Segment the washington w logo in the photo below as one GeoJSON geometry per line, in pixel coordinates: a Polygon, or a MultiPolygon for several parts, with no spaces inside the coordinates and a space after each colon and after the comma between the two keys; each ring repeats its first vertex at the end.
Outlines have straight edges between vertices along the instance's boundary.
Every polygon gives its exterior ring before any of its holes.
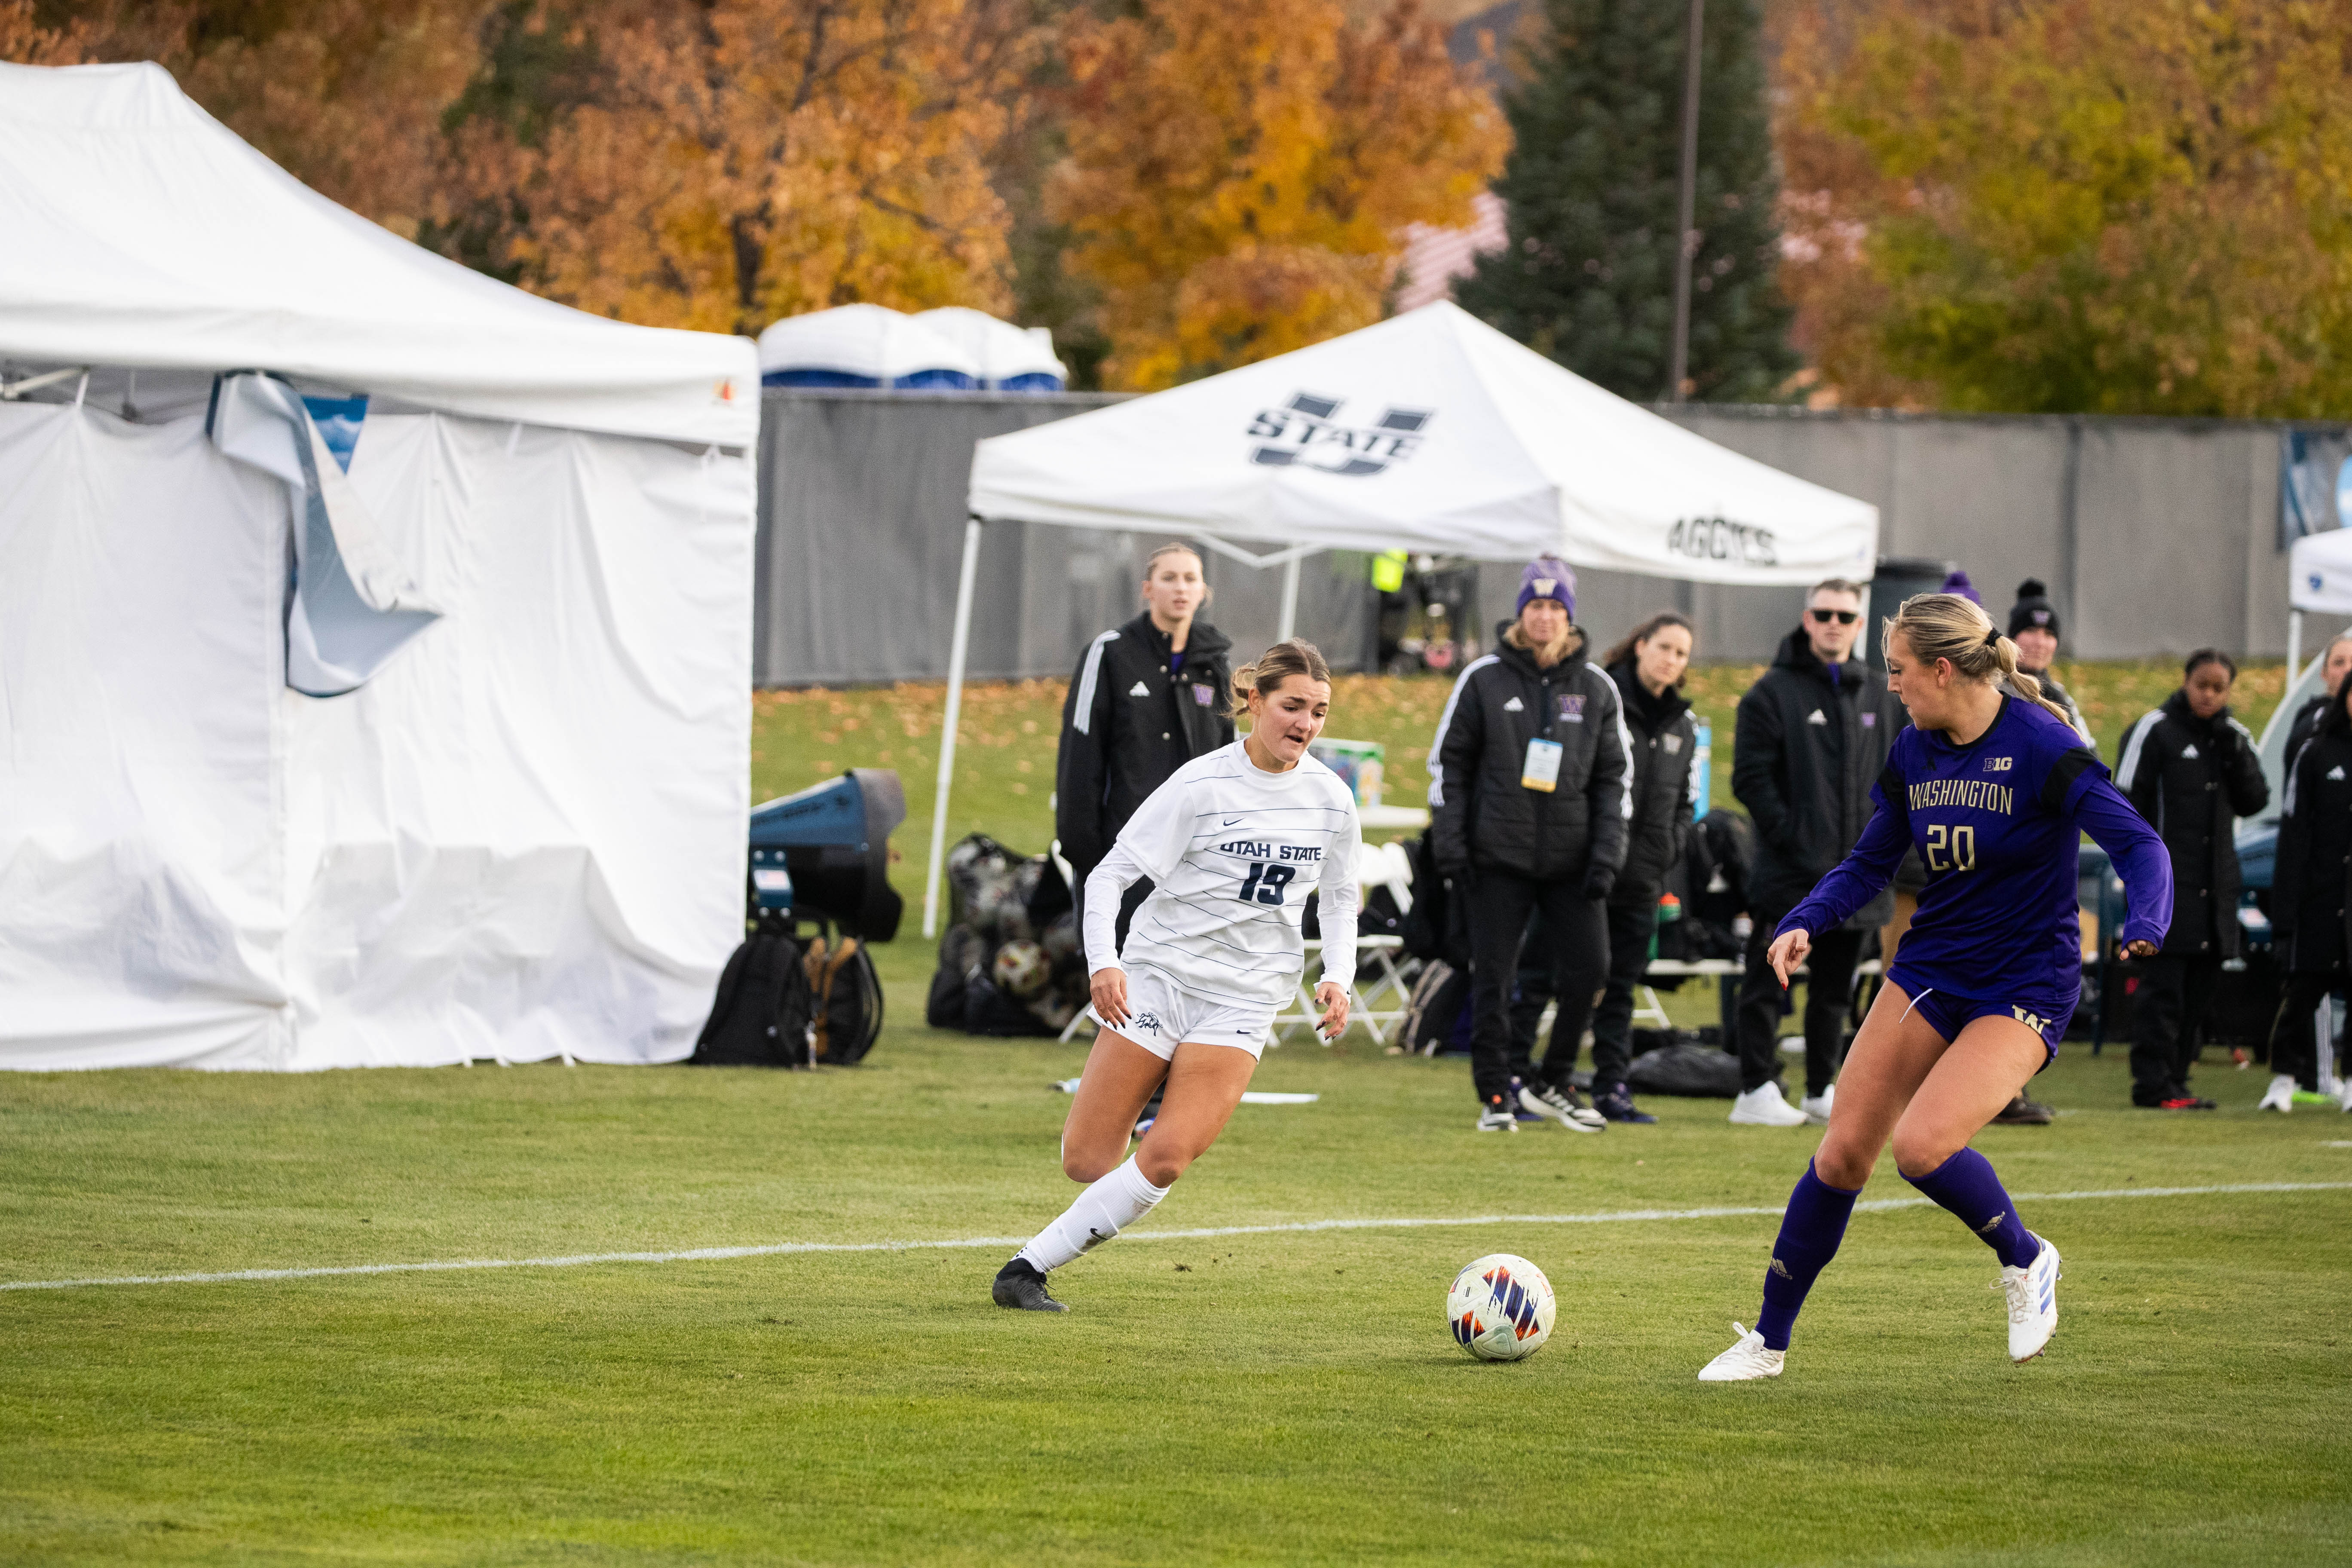
{"type": "Polygon", "coordinates": [[[1271,466],[1304,466],[1345,478],[1375,475],[1409,457],[1418,446],[1433,412],[1390,407],[1371,426],[1350,426],[1335,421],[1344,400],[1300,392],[1282,408],[1260,410],[1245,432],[1255,442],[1250,459],[1256,464],[1271,466]]]}

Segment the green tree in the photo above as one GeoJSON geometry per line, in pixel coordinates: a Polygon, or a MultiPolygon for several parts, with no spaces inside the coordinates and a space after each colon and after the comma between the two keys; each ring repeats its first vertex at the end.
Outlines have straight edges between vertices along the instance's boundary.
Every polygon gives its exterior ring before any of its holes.
{"type": "MultiPolygon", "coordinates": [[[[1686,0],[1549,0],[1516,52],[1504,103],[1516,140],[1497,192],[1508,205],[1508,247],[1485,257],[1456,291],[1460,303],[1497,328],[1620,395],[1646,400],[1666,393],[1672,335],[1686,0]]],[[[1798,366],[1787,337],[1791,314],[1778,288],[1777,195],[1756,0],[1708,0],[1703,37],[1688,392],[1718,401],[1769,399],[1798,366]]]]}
{"type": "Polygon", "coordinates": [[[1787,279],[1806,310],[1807,338],[1831,386],[1870,402],[1915,387],[1905,400],[1957,410],[2341,418],[2352,406],[2352,121],[2343,110],[2352,89],[2352,0],[1850,0],[1841,7],[1791,5],[1780,38],[1784,143],[1796,231],[1787,279]]]}

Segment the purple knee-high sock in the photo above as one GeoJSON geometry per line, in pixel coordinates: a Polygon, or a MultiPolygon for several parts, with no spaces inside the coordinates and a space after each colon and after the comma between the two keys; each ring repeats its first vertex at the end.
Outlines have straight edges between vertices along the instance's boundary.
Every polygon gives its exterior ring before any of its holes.
{"type": "Polygon", "coordinates": [[[1917,1189],[1956,1215],[1992,1248],[2005,1266],[2025,1268],[2038,1254],[2041,1243],[2027,1230],[1988,1160],[1965,1145],[1935,1171],[1923,1177],[1905,1177],[1917,1189]]]}
{"type": "Polygon", "coordinates": [[[1836,1254],[1859,1192],[1836,1188],[1821,1180],[1810,1163],[1790,1194],[1768,1270],[1757,1329],[1768,1349],[1786,1350],[1796,1317],[1813,1281],[1836,1254]]]}

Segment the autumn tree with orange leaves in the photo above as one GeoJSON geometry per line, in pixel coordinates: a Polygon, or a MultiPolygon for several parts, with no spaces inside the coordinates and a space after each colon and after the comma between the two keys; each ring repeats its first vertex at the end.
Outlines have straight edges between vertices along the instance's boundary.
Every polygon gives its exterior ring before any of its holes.
{"type": "Polygon", "coordinates": [[[609,0],[570,15],[542,5],[514,8],[509,25],[587,86],[569,100],[518,105],[483,93],[484,110],[457,115],[446,231],[466,234],[483,261],[546,295],[591,310],[644,323],[752,334],[777,317],[858,300],[910,310],[950,304],[1005,308],[1005,212],[990,183],[986,155],[1016,109],[1006,102],[1046,41],[1020,0],[609,0]]]}
{"type": "Polygon", "coordinates": [[[1376,321],[1386,312],[1406,224],[1467,225],[1471,199],[1500,168],[1508,135],[1487,94],[1448,58],[1444,31],[1405,5],[1378,20],[1351,24],[1334,0],[1146,0],[1139,14],[1105,21],[1081,13],[1068,32],[1067,154],[1048,187],[1048,209],[1075,237],[1068,265],[1101,290],[1100,321],[1115,348],[1104,372],[1112,384],[1151,390],[1303,346],[1376,321]]]}

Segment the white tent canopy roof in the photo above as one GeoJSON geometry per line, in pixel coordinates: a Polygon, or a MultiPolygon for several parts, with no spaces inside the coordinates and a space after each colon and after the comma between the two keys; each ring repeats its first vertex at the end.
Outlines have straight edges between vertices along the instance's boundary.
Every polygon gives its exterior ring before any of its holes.
{"type": "Polygon", "coordinates": [[[1520,562],[1548,552],[1580,565],[1725,584],[1803,585],[1832,574],[1866,579],[1875,567],[1877,509],[1719,447],[1582,379],[1444,301],[1325,342],[1130,402],[977,443],[969,507],[979,518],[1349,549],[1407,549],[1520,562]]]}
{"type": "Polygon", "coordinates": [[[32,364],[131,366],[202,372],[256,367],[452,413],[562,428],[748,448],[758,434],[758,378],[751,346],[739,338],[622,324],[537,298],[418,247],[302,186],[187,99],[163,68],[151,64],[42,68],[0,64],[0,357],[32,364]]]}
{"type": "Polygon", "coordinates": [[[876,379],[885,384],[925,371],[952,371],[979,380],[982,370],[975,358],[963,348],[917,318],[883,306],[863,303],[836,307],[778,320],[762,331],[757,344],[761,371],[826,370],[876,379]]]}
{"type": "Polygon", "coordinates": [[[1023,329],[983,311],[965,307],[943,307],[918,312],[912,319],[957,344],[975,362],[984,381],[992,386],[1020,375],[1041,374],[1066,381],[1067,372],[1053,349],[1050,331],[1044,328],[1023,329]]]}
{"type": "Polygon", "coordinates": [[[2296,539],[2291,548],[2290,605],[2294,610],[2352,614],[2352,529],[2337,529],[2296,539]]]}

